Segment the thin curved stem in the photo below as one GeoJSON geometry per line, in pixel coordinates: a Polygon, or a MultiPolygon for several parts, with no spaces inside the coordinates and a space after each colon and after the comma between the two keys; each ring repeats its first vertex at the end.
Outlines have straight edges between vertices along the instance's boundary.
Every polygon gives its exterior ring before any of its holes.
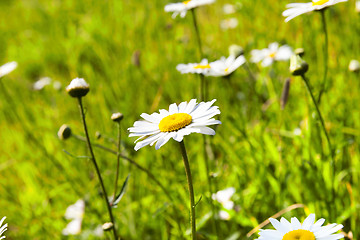
{"type": "Polygon", "coordinates": [[[195,209],[194,192],[193,188],[192,177],[189,163],[187,155],[185,146],[184,141],[182,141],[178,144],[180,144],[181,151],[183,159],[185,170],[187,178],[189,192],[190,204],[190,214],[191,232],[192,240],[196,240],[196,226],[195,209]]]}
{"type": "Polygon", "coordinates": [[[114,191],[113,195],[112,204],[114,203],[116,196],[117,188],[118,184],[118,180],[120,167],[120,162],[121,144],[121,123],[119,122],[117,122],[118,128],[118,134],[117,151],[117,164],[115,180],[114,187],[114,191]]]}
{"type": "Polygon", "coordinates": [[[83,125],[86,138],[87,145],[89,149],[91,155],[91,159],[94,165],[98,178],[100,182],[103,193],[104,198],[107,208],[109,216],[111,221],[114,225],[112,228],[114,237],[115,240],[118,240],[118,238],[116,230],[115,223],[110,204],[108,200],[107,194],[101,175],[99,168],[97,164],[90,140],[86,123],[84,111],[82,103],[82,99],[83,98],[79,97],[78,98],[79,107],[80,111],[83,125]]]}
{"type": "Polygon", "coordinates": [[[327,77],[328,69],[328,34],[326,21],[325,10],[321,10],[320,13],[321,11],[322,24],[325,38],[324,47],[324,56],[323,63],[324,67],[323,78],[321,85],[321,88],[318,97],[317,101],[320,105],[322,94],[325,92],[326,88],[327,77]]]}
{"type": "Polygon", "coordinates": [[[197,41],[198,43],[198,47],[201,60],[204,56],[203,55],[202,44],[201,40],[198,26],[195,12],[195,8],[191,9],[192,14],[193,24],[195,29],[197,41]]]}

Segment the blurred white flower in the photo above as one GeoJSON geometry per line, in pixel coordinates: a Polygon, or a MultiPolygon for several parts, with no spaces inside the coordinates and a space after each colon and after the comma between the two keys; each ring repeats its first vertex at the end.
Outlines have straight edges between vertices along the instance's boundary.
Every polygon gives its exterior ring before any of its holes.
{"type": "Polygon", "coordinates": [[[246,62],[246,58],[242,55],[235,57],[234,55],[230,55],[228,58],[222,57],[218,60],[210,63],[210,68],[209,72],[204,75],[211,76],[219,77],[221,76],[225,76],[229,75],[246,62]]]}
{"type": "Polygon", "coordinates": [[[279,46],[280,45],[276,42],[269,44],[268,48],[267,48],[260,50],[256,49],[251,51],[251,59],[250,61],[257,63],[261,61],[262,66],[265,67],[269,66],[275,61],[284,61],[289,60],[293,52],[291,47],[287,45],[279,46]]]}
{"type": "Polygon", "coordinates": [[[236,7],[234,5],[230,4],[224,4],[223,6],[223,10],[224,14],[232,14],[236,12],[236,7]]]}
{"type": "Polygon", "coordinates": [[[198,63],[178,64],[176,68],[177,70],[183,74],[188,73],[193,73],[202,74],[206,75],[209,71],[210,70],[210,66],[207,59],[201,59],[203,60],[199,63],[198,63]]]}
{"type": "MultiPolygon", "coordinates": [[[[230,200],[233,195],[235,192],[235,188],[231,187],[230,187],[223,190],[221,190],[216,193],[212,194],[212,199],[217,201],[223,205],[225,204],[225,206],[227,202],[233,202],[230,200]]],[[[231,206],[230,210],[232,208],[231,206]]],[[[225,208],[228,209],[230,208],[225,208]]]]}
{"type": "Polygon", "coordinates": [[[69,206],[66,210],[65,215],[64,215],[66,219],[71,220],[63,230],[62,233],[64,235],[76,235],[80,233],[81,232],[81,228],[83,217],[85,210],[85,204],[84,200],[80,199],[76,202],[76,203],[69,206]]]}
{"type": "Polygon", "coordinates": [[[14,62],[10,62],[5,64],[1,66],[0,67],[0,78],[1,78],[6,75],[8,74],[17,68],[17,62],[13,61],[14,62]]]}
{"type": "Polygon", "coordinates": [[[348,67],[349,71],[354,72],[359,72],[360,70],[360,62],[358,60],[352,59],[354,60],[351,60],[348,67]]]}
{"type": "Polygon", "coordinates": [[[296,136],[300,136],[302,132],[300,128],[296,128],[293,130],[293,134],[296,136]]]}
{"type": "Polygon", "coordinates": [[[230,19],[225,19],[220,21],[220,28],[224,30],[231,29],[233,29],[237,27],[238,25],[238,20],[235,18],[228,18],[230,19]]]}
{"type": "Polygon", "coordinates": [[[52,80],[52,79],[48,77],[44,77],[42,78],[41,78],[33,84],[33,89],[38,91],[43,89],[46,86],[51,84],[52,80]]]}
{"type": "Polygon", "coordinates": [[[269,229],[265,230],[261,229],[259,233],[260,237],[256,240],[292,240],[296,239],[319,240],[335,240],[339,239],[344,238],[344,234],[333,234],[339,230],[344,226],[340,224],[331,224],[326,226],[322,226],[325,221],[326,220],[322,218],[315,222],[315,214],[310,214],[304,221],[302,225],[296,217],[291,218],[291,222],[282,217],[280,221],[272,218],[269,219],[275,230],[271,230],[269,229]]]}
{"type": "Polygon", "coordinates": [[[4,216],[0,221],[0,240],[3,239],[7,238],[5,237],[7,236],[2,236],[3,234],[7,229],[8,224],[6,223],[3,225],[2,225],[4,221],[6,218],[6,216],[4,216]]]}
{"type": "Polygon", "coordinates": [[[223,220],[230,220],[231,216],[230,215],[227,211],[221,210],[220,210],[218,214],[220,219],[223,220]]]}
{"type": "Polygon", "coordinates": [[[358,1],[360,0],[356,1],[355,6],[356,12],[360,13],[360,1],[358,1]]]}
{"type": "Polygon", "coordinates": [[[341,2],[345,2],[348,0],[312,0],[312,2],[304,3],[291,3],[286,5],[287,10],[286,10],[281,14],[285,17],[287,17],[284,22],[287,22],[296,17],[302,14],[314,11],[323,9],[341,2]]]}
{"type": "Polygon", "coordinates": [[[133,127],[128,128],[130,133],[129,137],[140,137],[136,140],[135,151],[147,145],[153,146],[155,143],[155,149],[157,150],[172,138],[180,143],[183,139],[183,137],[192,133],[200,133],[208,135],[215,135],[215,131],[207,126],[212,125],[221,124],[221,122],[212,118],[216,115],[221,113],[217,106],[212,106],[215,101],[215,99],[211,101],[197,103],[197,99],[193,99],[188,102],[183,102],[178,105],[174,103],[169,106],[169,110],[161,109],[160,108],[159,113],[148,114],[144,113],[140,115],[144,120],[135,122],[133,127]]]}
{"type": "Polygon", "coordinates": [[[187,0],[189,1],[185,1],[176,3],[171,3],[166,5],[164,9],[166,13],[167,12],[173,12],[172,17],[173,18],[180,14],[180,17],[184,18],[185,17],[188,10],[198,7],[202,5],[206,5],[215,2],[215,0],[187,0]]]}

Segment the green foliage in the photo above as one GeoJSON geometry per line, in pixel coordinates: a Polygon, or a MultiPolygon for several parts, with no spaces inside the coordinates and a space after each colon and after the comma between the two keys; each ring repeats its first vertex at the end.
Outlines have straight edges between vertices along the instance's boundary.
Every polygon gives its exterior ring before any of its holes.
{"type": "MultiPolygon", "coordinates": [[[[64,88],[75,77],[83,77],[90,85],[90,92],[83,100],[88,125],[93,142],[116,150],[117,125],[110,120],[112,113],[118,111],[125,115],[122,123],[122,152],[152,173],[165,187],[172,199],[145,173],[122,158],[119,180],[131,174],[126,193],[113,211],[120,236],[124,239],[171,239],[180,239],[189,227],[188,216],[188,194],[185,174],[180,152],[176,142],[171,140],[158,151],[148,145],[135,153],[133,139],[128,138],[126,129],[139,119],[142,112],[151,113],[174,102],[178,103],[198,97],[199,79],[196,75],[181,75],[175,68],[178,63],[199,62],[196,39],[190,14],[184,18],[171,19],[171,14],[164,12],[165,1],[25,0],[1,0],[0,7],[0,65],[10,61],[17,61],[19,65],[15,71],[0,80],[0,217],[7,216],[8,228],[7,239],[96,239],[91,231],[109,220],[101,195],[101,190],[89,158],[75,158],[65,153],[63,149],[75,156],[88,155],[86,143],[73,138],[61,142],[56,135],[59,127],[65,123],[71,127],[73,134],[84,136],[76,101],[67,95],[64,88]],[[63,237],[60,233],[69,221],[64,218],[65,209],[80,198],[85,199],[86,205],[81,236],[63,237]],[[58,91],[50,85],[39,91],[32,90],[32,84],[43,76],[62,83],[62,88],[58,91]],[[134,55],[138,50],[140,66],[134,64],[134,55]],[[95,131],[101,132],[102,138],[95,139],[95,131]]],[[[240,68],[229,78],[207,78],[210,99],[217,99],[216,105],[220,107],[222,125],[216,126],[216,135],[211,138],[214,158],[210,163],[214,192],[232,186],[237,190],[232,198],[236,207],[228,221],[216,220],[221,239],[246,239],[249,231],[274,214],[296,203],[304,204],[305,208],[285,213],[285,217],[296,216],[302,219],[311,211],[331,222],[343,223],[345,232],[352,231],[355,238],[359,238],[360,143],[359,75],[346,71],[350,59],[359,59],[360,16],[355,13],[354,0],[329,8],[326,12],[329,35],[329,51],[330,61],[327,90],[320,106],[335,152],[335,180],[333,185],[329,151],[314,108],[301,78],[292,77],[289,100],[284,110],[280,109],[280,97],[284,80],[291,76],[288,62],[279,62],[266,69],[249,62],[249,67],[258,80],[253,82],[244,68],[240,68]]],[[[323,38],[320,13],[305,14],[287,23],[281,15],[287,1],[246,0],[225,2],[219,1],[196,10],[205,55],[211,61],[227,55],[230,44],[243,45],[246,58],[250,60],[250,49],[263,49],[275,41],[288,44],[294,48],[303,47],[306,53],[303,58],[309,63],[308,77],[316,95],[321,84],[323,64],[323,38]],[[218,26],[221,19],[236,17],[240,23],[237,28],[224,31],[218,26]],[[237,4],[238,11],[226,16],[222,10],[223,3],[237,4]]],[[[202,136],[193,134],[185,138],[192,170],[196,201],[202,197],[196,208],[198,223],[199,239],[215,239],[206,171],[202,153],[202,136]]],[[[108,193],[112,195],[117,156],[95,147],[95,153],[108,193]]],[[[110,238],[111,234],[106,232],[103,239],[110,238]]]]}

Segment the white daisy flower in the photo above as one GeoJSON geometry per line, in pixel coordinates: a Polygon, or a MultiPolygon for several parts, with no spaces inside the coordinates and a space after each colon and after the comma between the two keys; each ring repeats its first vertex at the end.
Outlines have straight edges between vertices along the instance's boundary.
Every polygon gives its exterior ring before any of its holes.
{"type": "Polygon", "coordinates": [[[256,49],[251,51],[251,61],[257,63],[261,61],[262,66],[265,67],[269,66],[275,61],[284,61],[289,60],[293,52],[291,47],[287,45],[279,46],[280,45],[276,42],[269,44],[268,48],[267,48],[260,50],[256,49]]]}
{"type": "Polygon", "coordinates": [[[8,74],[17,68],[17,62],[13,61],[14,62],[10,62],[5,64],[1,66],[0,67],[0,78],[1,78],[6,75],[8,74]]]}
{"type": "Polygon", "coordinates": [[[285,17],[287,17],[284,22],[287,22],[296,17],[302,14],[306,13],[323,9],[341,2],[345,2],[348,0],[312,0],[312,2],[304,3],[291,3],[286,5],[287,10],[286,10],[281,14],[285,17]]]}
{"type": "Polygon", "coordinates": [[[83,217],[85,210],[85,204],[84,200],[80,199],[76,202],[76,203],[69,206],[66,210],[65,214],[65,218],[71,220],[67,225],[62,231],[63,236],[64,235],[76,235],[80,233],[81,232],[81,228],[83,217]]]}
{"type": "Polygon", "coordinates": [[[4,216],[0,221],[0,240],[3,239],[7,238],[5,237],[7,236],[2,236],[3,234],[7,229],[8,224],[6,223],[2,226],[3,223],[6,218],[6,216],[4,216]]]}
{"type": "Polygon", "coordinates": [[[223,13],[226,14],[232,14],[236,12],[236,8],[235,5],[229,4],[224,4],[223,7],[223,13]]]}
{"type": "Polygon", "coordinates": [[[189,1],[185,1],[176,3],[171,3],[166,5],[164,9],[166,13],[167,12],[173,12],[172,17],[173,18],[180,14],[180,17],[184,18],[185,17],[188,10],[198,7],[198,6],[210,4],[216,1],[214,0],[187,0],[189,1]]]}
{"type": "Polygon", "coordinates": [[[230,55],[228,58],[222,57],[218,60],[210,63],[210,68],[209,72],[204,75],[211,76],[219,77],[221,76],[225,76],[229,75],[246,62],[246,58],[242,55],[235,57],[234,55],[230,55]]]}
{"type": "Polygon", "coordinates": [[[210,66],[207,59],[201,59],[203,60],[199,63],[198,63],[178,64],[176,68],[177,70],[183,74],[188,73],[193,73],[202,74],[206,75],[209,71],[210,70],[210,66]]]}
{"type": "Polygon", "coordinates": [[[258,240],[296,240],[300,239],[313,240],[335,240],[340,239],[345,236],[341,234],[333,234],[341,229],[342,229],[343,225],[339,224],[331,224],[324,226],[322,226],[325,221],[326,220],[322,218],[315,222],[315,214],[310,214],[304,221],[302,225],[296,217],[293,217],[290,222],[283,218],[279,221],[275,219],[271,218],[269,219],[272,224],[276,230],[260,230],[258,240]]]}
{"type": "Polygon", "coordinates": [[[38,91],[42,90],[45,86],[50,85],[52,81],[52,79],[48,77],[45,77],[41,78],[33,84],[33,89],[37,91],[38,91]]]}
{"type": "Polygon", "coordinates": [[[215,99],[209,102],[203,102],[197,103],[197,99],[193,99],[188,102],[183,102],[178,105],[174,103],[169,106],[169,110],[160,109],[158,113],[148,114],[144,113],[140,115],[146,121],[136,121],[133,127],[127,128],[130,132],[129,138],[135,136],[140,137],[134,142],[137,142],[134,149],[137,150],[147,145],[151,146],[155,144],[155,149],[157,150],[172,138],[180,143],[184,136],[193,133],[200,133],[208,135],[215,135],[215,131],[207,126],[221,123],[220,121],[213,118],[216,115],[221,113],[217,106],[212,106],[215,101],[215,99]]]}

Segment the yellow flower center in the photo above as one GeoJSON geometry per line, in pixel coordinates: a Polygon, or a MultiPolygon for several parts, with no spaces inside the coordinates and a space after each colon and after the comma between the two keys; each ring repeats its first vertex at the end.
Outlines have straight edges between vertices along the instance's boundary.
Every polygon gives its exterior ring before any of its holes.
{"type": "Polygon", "coordinates": [[[225,69],[225,72],[228,72],[229,68],[229,67],[225,69]]]}
{"type": "Polygon", "coordinates": [[[273,52],[269,54],[269,56],[270,58],[274,58],[276,54],[276,52],[273,52]]]}
{"type": "Polygon", "coordinates": [[[194,69],[206,69],[210,68],[210,65],[208,65],[210,64],[204,65],[199,64],[195,66],[194,69]]]}
{"type": "Polygon", "coordinates": [[[161,132],[169,132],[176,131],[188,125],[192,122],[192,116],[186,113],[177,113],[170,115],[162,119],[159,124],[159,128],[161,132]]]}
{"type": "Polygon", "coordinates": [[[312,0],[312,4],[313,6],[318,5],[322,5],[328,2],[330,0],[316,0],[318,1],[312,0]]]}
{"type": "Polygon", "coordinates": [[[282,240],[316,240],[315,236],[311,231],[299,229],[300,230],[293,230],[287,233],[283,236],[282,240]]]}
{"type": "Polygon", "coordinates": [[[189,3],[190,2],[192,1],[190,0],[188,1],[183,1],[183,5],[184,3],[185,5],[189,3]]]}

